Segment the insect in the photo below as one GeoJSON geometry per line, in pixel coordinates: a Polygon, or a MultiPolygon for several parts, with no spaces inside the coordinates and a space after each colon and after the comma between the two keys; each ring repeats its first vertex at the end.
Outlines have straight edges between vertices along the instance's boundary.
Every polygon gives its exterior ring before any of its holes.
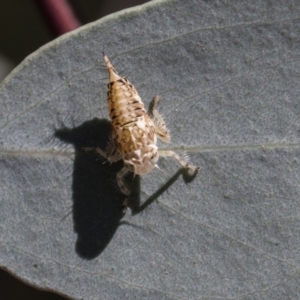
{"type": "MultiPolygon", "coordinates": [[[[122,192],[128,197],[131,193],[130,189],[124,179],[125,174],[132,171],[134,174],[143,175],[149,173],[156,167],[159,156],[170,156],[174,158],[185,168],[197,172],[199,167],[191,165],[183,158],[173,151],[167,150],[158,150],[157,143],[157,137],[165,142],[170,142],[170,134],[163,119],[156,109],[160,99],[158,96],[154,97],[152,107],[148,115],[141,99],[133,85],[125,78],[119,75],[107,57],[103,52],[104,59],[109,75],[108,91],[107,95],[108,109],[112,124],[112,133],[111,140],[105,152],[99,148],[93,148],[95,150],[108,161],[112,163],[122,159],[124,163],[123,167],[117,174],[117,183],[122,192]]],[[[92,150],[92,148],[84,148],[87,150],[92,150]]]]}

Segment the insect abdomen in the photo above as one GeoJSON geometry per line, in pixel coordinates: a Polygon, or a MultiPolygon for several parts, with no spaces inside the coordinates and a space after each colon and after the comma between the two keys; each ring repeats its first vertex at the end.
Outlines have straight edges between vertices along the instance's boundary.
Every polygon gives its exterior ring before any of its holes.
{"type": "Polygon", "coordinates": [[[146,113],[144,106],[139,96],[134,88],[124,77],[119,80],[112,82],[108,85],[109,89],[108,94],[108,107],[113,126],[123,126],[131,122],[134,122],[138,120],[138,117],[145,115],[146,113]]]}
{"type": "Polygon", "coordinates": [[[146,113],[144,106],[137,92],[133,86],[126,78],[122,78],[117,72],[112,65],[106,55],[104,59],[106,63],[109,74],[110,82],[108,85],[108,107],[113,126],[123,126],[131,122],[134,122],[138,120],[138,117],[145,115],[146,113]]]}

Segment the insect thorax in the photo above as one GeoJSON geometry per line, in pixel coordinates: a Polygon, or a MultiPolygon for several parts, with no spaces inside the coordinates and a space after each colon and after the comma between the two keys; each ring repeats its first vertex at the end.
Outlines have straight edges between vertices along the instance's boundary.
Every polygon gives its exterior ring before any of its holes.
{"type": "Polygon", "coordinates": [[[156,144],[157,138],[153,128],[152,120],[146,115],[135,118],[137,120],[126,124],[122,126],[118,125],[113,127],[113,137],[116,146],[119,152],[122,156],[125,163],[132,165],[134,169],[136,174],[145,174],[150,172],[154,167],[158,159],[157,148],[156,144]]]}

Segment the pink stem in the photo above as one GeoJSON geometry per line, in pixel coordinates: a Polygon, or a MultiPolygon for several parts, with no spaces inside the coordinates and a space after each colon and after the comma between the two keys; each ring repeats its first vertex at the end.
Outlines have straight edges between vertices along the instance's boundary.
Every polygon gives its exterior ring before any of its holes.
{"type": "Polygon", "coordinates": [[[69,3],[68,0],[35,0],[36,3],[46,20],[51,30],[55,36],[58,36],[73,30],[77,28],[81,25],[69,3]]]}

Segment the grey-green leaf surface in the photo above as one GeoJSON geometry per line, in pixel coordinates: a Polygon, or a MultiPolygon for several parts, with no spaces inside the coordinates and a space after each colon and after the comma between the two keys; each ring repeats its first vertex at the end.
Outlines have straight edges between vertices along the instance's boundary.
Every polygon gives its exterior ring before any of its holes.
{"type": "Polygon", "coordinates": [[[175,1],[157,1],[112,15],[55,40],[27,58],[0,86],[0,172],[1,176],[0,203],[0,263],[3,268],[36,287],[55,291],[75,299],[300,299],[300,209],[299,204],[300,182],[300,103],[299,99],[300,49],[300,9],[298,0],[282,1],[175,1]],[[107,73],[103,62],[102,50],[107,54],[121,74],[133,83],[146,104],[158,93],[161,97],[160,109],[172,132],[172,143],[158,146],[180,152],[183,148],[189,154],[191,162],[201,167],[201,172],[191,181],[180,170],[176,162],[170,158],[160,158],[158,169],[143,177],[127,178],[133,190],[128,212],[122,215],[123,196],[118,192],[115,175],[121,164],[110,166],[93,153],[84,153],[81,147],[96,146],[106,147],[110,128],[106,103],[107,73]]]}

